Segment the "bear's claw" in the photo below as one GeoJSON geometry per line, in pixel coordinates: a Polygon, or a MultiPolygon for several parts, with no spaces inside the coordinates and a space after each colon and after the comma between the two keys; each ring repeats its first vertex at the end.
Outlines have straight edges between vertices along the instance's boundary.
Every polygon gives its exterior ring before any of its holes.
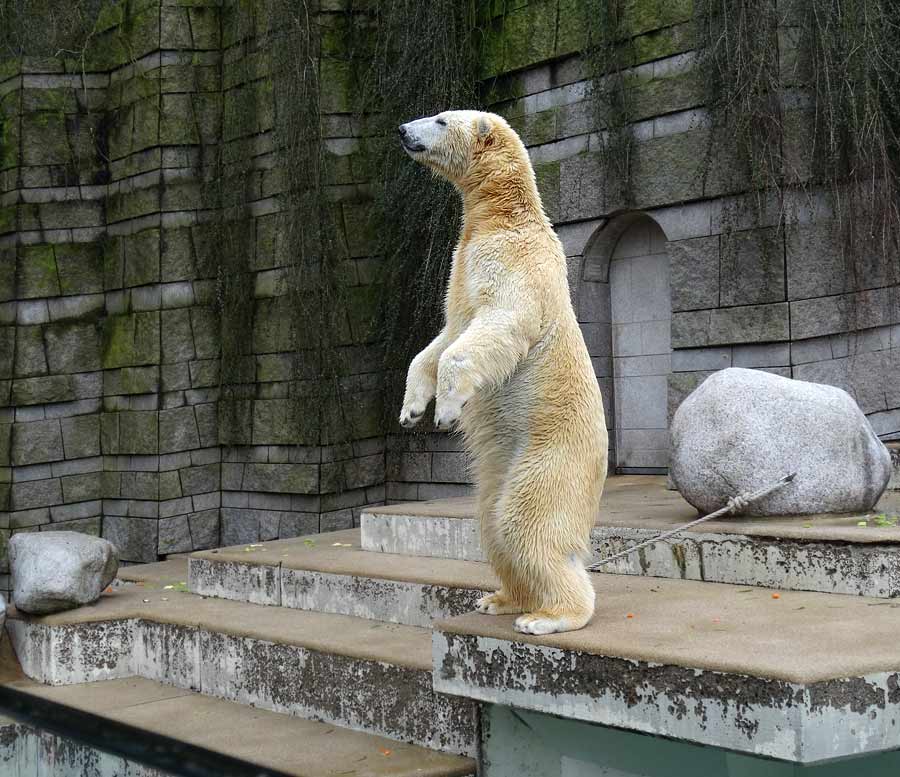
{"type": "Polygon", "coordinates": [[[412,428],[417,425],[424,415],[425,413],[425,408],[423,407],[419,410],[408,407],[404,407],[401,412],[399,420],[400,424],[405,428],[412,428]]]}

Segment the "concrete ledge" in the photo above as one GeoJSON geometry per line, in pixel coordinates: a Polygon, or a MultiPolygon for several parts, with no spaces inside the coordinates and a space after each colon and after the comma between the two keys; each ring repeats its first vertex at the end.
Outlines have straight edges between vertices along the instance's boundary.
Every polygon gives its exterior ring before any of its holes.
{"type": "MultiPolygon", "coordinates": [[[[19,683],[17,690],[207,749],[297,777],[327,777],[337,774],[365,774],[375,777],[472,777],[476,766],[470,759],[449,755],[326,724],[247,707],[143,679],[133,678],[65,687],[52,687],[19,683]],[[390,759],[384,756],[383,751],[390,751],[390,759]]],[[[132,777],[159,777],[159,771],[35,730],[0,720],[0,773],[32,777],[46,774],[97,775],[128,775],[132,777]]]]}
{"type": "Polygon", "coordinates": [[[433,619],[451,617],[472,611],[478,598],[499,586],[487,564],[411,557],[367,552],[360,549],[358,529],[197,553],[190,556],[188,578],[190,590],[197,594],[260,604],[344,615],[429,628],[433,619]]]}
{"type": "MultiPolygon", "coordinates": [[[[892,598],[900,596],[900,525],[879,525],[871,514],[837,516],[808,516],[788,519],[734,518],[708,522],[664,543],[657,544],[607,566],[603,571],[607,573],[761,586],[789,590],[801,590],[892,598]]],[[[367,509],[361,515],[361,544],[364,549],[386,553],[484,561],[472,499],[448,499],[367,509]]],[[[677,493],[665,490],[663,478],[640,476],[617,476],[608,480],[597,524],[591,534],[595,561],[696,518],[696,512],[677,493]]],[[[887,492],[874,512],[900,513],[900,492],[887,492]]]]}
{"type": "Polygon", "coordinates": [[[445,697],[432,691],[428,630],[349,618],[214,600],[168,591],[147,591],[133,585],[108,593],[94,606],[42,618],[26,618],[13,610],[7,625],[12,643],[27,677],[55,686],[137,676],[236,702],[316,720],[456,754],[473,756],[477,746],[478,706],[469,701],[445,697]]]}
{"type": "Polygon", "coordinates": [[[513,616],[468,615],[437,624],[433,637],[434,688],[441,692],[600,724],[805,764],[900,748],[900,650],[894,605],[877,600],[813,593],[782,593],[777,600],[764,590],[686,582],[642,579],[597,575],[598,606],[594,621],[583,631],[544,637],[527,637],[512,631],[513,616]]]}

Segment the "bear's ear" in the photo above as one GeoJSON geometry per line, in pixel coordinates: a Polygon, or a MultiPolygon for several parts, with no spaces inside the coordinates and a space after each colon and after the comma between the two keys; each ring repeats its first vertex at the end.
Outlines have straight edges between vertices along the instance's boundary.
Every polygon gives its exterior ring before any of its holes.
{"type": "Polygon", "coordinates": [[[485,116],[480,116],[478,123],[478,135],[481,139],[489,135],[492,129],[491,121],[485,116]]]}

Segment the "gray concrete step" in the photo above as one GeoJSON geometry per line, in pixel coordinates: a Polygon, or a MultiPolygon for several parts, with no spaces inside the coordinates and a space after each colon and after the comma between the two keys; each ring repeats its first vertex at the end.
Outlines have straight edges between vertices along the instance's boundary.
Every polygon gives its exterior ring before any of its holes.
{"type": "MultiPolygon", "coordinates": [[[[423,558],[363,551],[360,546],[359,529],[194,553],[189,559],[188,586],[193,593],[261,604],[347,615],[429,628],[433,619],[450,617],[472,611],[478,598],[488,591],[496,590],[498,583],[488,564],[445,559],[423,558]]],[[[147,577],[142,567],[130,574],[147,577]]]]}
{"type": "Polygon", "coordinates": [[[862,597],[802,592],[774,592],[758,588],[610,575],[594,575],[598,610],[585,630],[540,637],[519,634],[512,629],[515,616],[466,615],[435,624],[433,653],[434,685],[440,691],[490,703],[788,761],[807,764],[897,749],[900,743],[900,603],[862,597]]]}
{"type": "Polygon", "coordinates": [[[42,683],[65,685],[137,676],[236,702],[321,721],[446,752],[470,756],[476,752],[478,711],[476,703],[435,694],[431,684],[431,630],[350,617],[206,598],[179,591],[182,581],[159,577],[151,582],[114,588],[92,606],[40,618],[28,617],[11,609],[7,627],[25,675],[42,683]]]}
{"type": "MultiPolygon", "coordinates": [[[[14,688],[77,709],[114,720],[298,777],[333,777],[338,774],[377,777],[475,777],[475,763],[471,759],[454,756],[341,727],[253,708],[142,678],[129,678],[57,687],[30,682],[13,683],[14,688]]],[[[46,762],[47,773],[59,774],[67,766],[67,774],[87,774],[77,767],[90,763],[103,774],[158,774],[121,760],[34,731],[31,737],[40,737],[42,746],[34,749],[46,762]]],[[[24,747],[19,737],[29,737],[24,729],[14,737],[0,736],[0,772],[4,763],[16,764],[16,760],[4,759],[4,750],[24,747]]],[[[0,722],[0,731],[14,724],[0,722]]]]}
{"type": "MultiPolygon", "coordinates": [[[[808,516],[793,518],[727,518],[702,524],[666,542],[650,547],[604,567],[606,573],[693,580],[891,598],[900,596],[900,491],[887,491],[871,514],[836,516],[808,516]]],[[[365,550],[399,555],[483,561],[474,502],[470,497],[369,508],[361,516],[361,547],[365,550]]],[[[666,490],[664,478],[649,476],[616,476],[608,479],[592,541],[595,561],[695,519],[697,513],[676,492],[666,490]]]]}

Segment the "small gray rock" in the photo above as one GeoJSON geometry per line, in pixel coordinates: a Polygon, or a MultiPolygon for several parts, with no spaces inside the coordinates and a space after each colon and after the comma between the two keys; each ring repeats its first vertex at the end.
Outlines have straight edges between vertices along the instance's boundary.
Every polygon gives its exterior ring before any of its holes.
{"type": "Polygon", "coordinates": [[[13,582],[13,600],[18,610],[36,615],[47,614],[73,608],[94,602],[115,577],[118,569],[116,548],[106,540],[80,533],[61,531],[60,532],[20,533],[13,536],[9,543],[10,570],[13,582]]]}
{"type": "Polygon", "coordinates": [[[714,373],[686,398],[674,415],[671,428],[672,447],[671,476],[683,497],[704,514],[723,507],[730,497],[760,489],[792,472],[798,473],[795,481],[748,506],[744,515],[797,515],[826,512],[837,513],[861,512],[871,509],[885,490],[891,470],[890,455],[853,399],[846,392],[835,387],[790,379],[756,370],[730,368],[714,373]]]}

